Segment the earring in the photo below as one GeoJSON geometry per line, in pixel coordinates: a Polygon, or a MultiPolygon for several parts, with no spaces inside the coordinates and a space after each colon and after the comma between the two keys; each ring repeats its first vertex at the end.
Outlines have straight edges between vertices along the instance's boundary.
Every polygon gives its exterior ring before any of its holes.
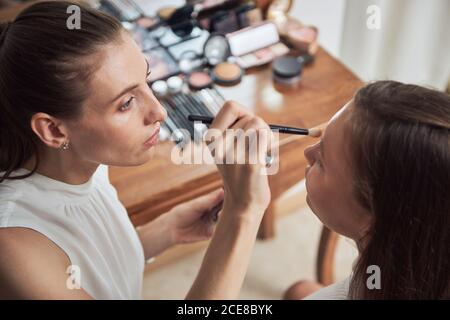
{"type": "Polygon", "coordinates": [[[68,142],[64,142],[61,146],[60,148],[63,150],[68,150],[69,148],[69,143],[68,142]]]}

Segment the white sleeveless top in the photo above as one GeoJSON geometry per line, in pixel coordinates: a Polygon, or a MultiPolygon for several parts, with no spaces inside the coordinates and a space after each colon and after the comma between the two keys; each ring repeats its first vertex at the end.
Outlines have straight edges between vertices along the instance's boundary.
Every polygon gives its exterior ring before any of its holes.
{"type": "Polygon", "coordinates": [[[306,300],[349,300],[349,288],[351,277],[347,277],[347,278],[339,282],[337,282],[331,285],[321,289],[308,296],[303,299],[306,300]]]}
{"type": "MultiPolygon", "coordinates": [[[[141,294],[144,268],[145,264],[142,245],[124,207],[118,198],[116,190],[109,182],[107,166],[100,165],[88,182],[80,185],[70,185],[36,173],[25,179],[13,180],[6,180],[0,184],[0,227],[23,227],[32,229],[47,237],[62,249],[70,259],[73,279],[80,280],[80,286],[94,299],[141,299],[141,294]]],[[[30,172],[22,168],[13,172],[13,176],[30,172]]]]}

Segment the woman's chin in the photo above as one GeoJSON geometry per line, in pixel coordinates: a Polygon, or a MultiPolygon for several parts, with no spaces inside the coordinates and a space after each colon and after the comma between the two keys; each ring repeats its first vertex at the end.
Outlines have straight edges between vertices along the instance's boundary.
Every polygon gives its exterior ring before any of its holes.
{"type": "Polygon", "coordinates": [[[149,161],[154,158],[155,154],[155,147],[153,147],[149,149],[142,153],[141,157],[137,160],[137,164],[135,165],[142,165],[148,162],[149,161]]]}
{"type": "Polygon", "coordinates": [[[153,158],[154,158],[155,152],[153,147],[152,149],[146,150],[138,155],[132,157],[125,162],[126,161],[121,161],[114,164],[114,166],[125,167],[130,167],[143,165],[145,164],[153,158]]]}

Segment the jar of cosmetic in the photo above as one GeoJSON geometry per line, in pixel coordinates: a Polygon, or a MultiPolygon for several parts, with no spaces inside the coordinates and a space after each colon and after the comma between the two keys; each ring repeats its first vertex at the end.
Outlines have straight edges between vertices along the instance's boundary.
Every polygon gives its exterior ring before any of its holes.
{"type": "Polygon", "coordinates": [[[277,58],[273,61],[272,65],[273,79],[276,83],[286,86],[293,86],[297,85],[301,78],[302,68],[302,64],[297,57],[289,56],[284,56],[277,58]]]}

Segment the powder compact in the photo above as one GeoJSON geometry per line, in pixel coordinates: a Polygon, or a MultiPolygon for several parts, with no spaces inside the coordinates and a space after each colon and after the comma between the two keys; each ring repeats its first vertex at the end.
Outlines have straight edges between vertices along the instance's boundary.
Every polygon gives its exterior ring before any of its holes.
{"type": "Polygon", "coordinates": [[[235,63],[229,62],[222,62],[215,66],[212,72],[212,77],[215,83],[226,86],[230,86],[238,84],[241,80],[243,75],[243,71],[240,66],[235,63]]]}

